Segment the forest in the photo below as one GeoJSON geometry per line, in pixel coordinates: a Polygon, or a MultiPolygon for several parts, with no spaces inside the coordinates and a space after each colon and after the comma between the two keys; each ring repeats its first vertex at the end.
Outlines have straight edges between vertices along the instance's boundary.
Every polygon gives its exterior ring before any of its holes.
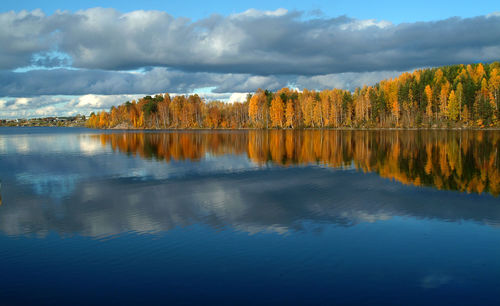
{"type": "Polygon", "coordinates": [[[246,128],[265,129],[336,128],[489,128],[500,127],[500,62],[456,65],[425,69],[404,73],[393,79],[384,80],[372,86],[357,87],[353,92],[342,89],[331,89],[319,91],[304,89],[300,91],[287,88],[283,88],[275,92],[260,89],[256,92],[247,96],[246,101],[230,103],[218,101],[206,101],[195,94],[187,96],[181,95],[172,96],[167,93],[152,97],[146,96],[136,101],[128,101],[117,107],[112,107],[109,112],[91,113],[86,125],[91,128],[158,129],[238,129],[246,128]]]}

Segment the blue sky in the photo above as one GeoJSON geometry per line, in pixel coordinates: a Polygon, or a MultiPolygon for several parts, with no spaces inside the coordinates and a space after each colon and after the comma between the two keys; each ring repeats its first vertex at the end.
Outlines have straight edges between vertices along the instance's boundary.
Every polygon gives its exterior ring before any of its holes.
{"type": "Polygon", "coordinates": [[[2,0],[0,9],[0,118],[32,117],[89,113],[110,107],[141,96],[167,92],[176,94],[197,93],[205,98],[227,101],[240,101],[259,88],[274,90],[284,87],[317,89],[341,88],[350,90],[396,76],[403,72],[426,67],[496,61],[500,60],[500,5],[492,1],[475,1],[466,5],[453,1],[282,1],[273,0],[244,2],[232,1],[170,1],[148,0],[138,2],[113,0],[107,1],[24,1],[2,0]]]}
{"type": "Polygon", "coordinates": [[[383,0],[376,1],[346,0],[321,1],[315,0],[310,1],[298,0],[265,0],[241,1],[221,0],[203,1],[185,0],[181,1],[149,0],[135,1],[111,0],[105,1],[83,0],[60,0],[40,1],[2,0],[1,6],[2,10],[32,10],[38,8],[49,14],[57,10],[69,10],[73,11],[95,7],[111,7],[124,12],[136,10],[161,10],[178,17],[187,17],[195,19],[203,18],[215,13],[225,15],[241,12],[251,8],[262,10],[275,10],[279,8],[285,8],[289,10],[311,11],[320,11],[327,16],[334,17],[342,15],[360,19],[377,19],[387,20],[395,23],[437,20],[455,16],[470,17],[489,14],[500,9],[500,3],[494,0],[478,1],[451,1],[421,0],[417,1],[383,0]]]}

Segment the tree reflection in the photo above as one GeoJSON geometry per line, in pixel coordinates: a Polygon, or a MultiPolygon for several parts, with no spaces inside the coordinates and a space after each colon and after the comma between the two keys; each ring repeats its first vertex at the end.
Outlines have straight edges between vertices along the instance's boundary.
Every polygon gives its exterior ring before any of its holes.
{"type": "Polygon", "coordinates": [[[500,133],[488,131],[386,131],[278,130],[262,131],[253,130],[241,132],[179,132],[157,133],[119,133],[96,135],[103,145],[109,145],[115,150],[149,159],[164,160],[168,162],[172,160],[183,160],[198,161],[209,154],[216,156],[227,154],[247,154],[248,158],[259,166],[269,163],[282,166],[305,165],[321,165],[338,168],[353,168],[365,172],[374,172],[382,177],[417,186],[431,186],[438,189],[455,190],[471,193],[490,193],[497,197],[500,192],[500,133]]]}

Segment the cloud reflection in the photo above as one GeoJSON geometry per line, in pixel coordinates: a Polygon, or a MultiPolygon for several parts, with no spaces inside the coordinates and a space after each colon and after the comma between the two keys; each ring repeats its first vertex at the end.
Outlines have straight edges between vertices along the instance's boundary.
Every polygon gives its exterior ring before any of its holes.
{"type": "Polygon", "coordinates": [[[38,234],[53,231],[62,234],[76,234],[97,237],[107,237],[130,231],[140,233],[159,233],[178,227],[201,224],[217,229],[228,228],[249,233],[272,232],[282,234],[292,231],[308,231],[308,224],[335,224],[339,226],[351,226],[364,222],[374,222],[387,220],[399,216],[422,219],[435,219],[453,222],[470,221],[498,226],[500,222],[500,207],[492,196],[475,197],[460,194],[398,185],[372,174],[365,175],[354,171],[334,171],[316,168],[300,168],[296,169],[275,169],[217,175],[192,176],[170,180],[138,181],[134,179],[109,179],[80,182],[73,194],[56,205],[49,195],[41,196],[22,189],[9,188],[8,192],[18,196],[2,206],[0,212],[0,230],[10,235],[38,234]]]}
{"type": "MultiPolygon", "coordinates": [[[[5,183],[2,190],[3,204],[0,208],[0,231],[8,235],[43,235],[54,232],[64,235],[82,235],[100,238],[131,232],[140,233],[160,233],[179,227],[202,225],[217,229],[228,229],[250,233],[285,233],[307,231],[328,225],[351,226],[367,222],[382,222],[398,217],[459,222],[465,221],[494,226],[500,225],[500,206],[497,198],[489,194],[471,194],[420,187],[416,184],[406,185],[384,178],[384,172],[375,168],[384,165],[381,152],[388,152],[394,158],[394,145],[404,143],[409,148],[422,143],[422,138],[398,135],[399,140],[354,134],[329,135],[327,139],[304,133],[294,134],[300,141],[287,143],[287,134],[277,138],[271,134],[233,133],[188,133],[130,134],[117,133],[98,135],[45,136],[41,135],[22,138],[28,149],[23,155],[16,151],[3,151],[0,161],[0,175],[5,183]],[[320,151],[315,151],[317,141],[343,146],[336,148],[343,158],[338,160],[340,168],[331,166],[336,155],[322,147],[320,151]],[[379,163],[371,164],[355,159],[366,154],[379,163]],[[313,159],[311,154],[330,157],[326,160],[313,159]],[[280,138],[284,141],[283,151],[279,151],[280,138]],[[385,151],[377,151],[377,140],[385,151]],[[289,147],[293,147],[295,153],[289,156],[289,147]],[[253,141],[259,144],[259,149],[251,145],[253,141]],[[60,141],[61,137],[69,137],[67,142],[60,141]],[[42,142],[47,142],[43,147],[36,146],[42,142]],[[44,150],[51,145],[53,150],[44,150]],[[85,147],[93,148],[90,152],[85,147]]],[[[466,148],[478,160],[490,155],[491,150],[477,150],[479,144],[493,146],[492,137],[483,135],[480,143],[476,138],[468,139],[462,135],[462,148],[466,148]]],[[[409,176],[426,171],[418,168],[417,155],[401,152],[399,156],[409,158],[419,172],[406,172],[409,176]]],[[[431,136],[431,143],[453,139],[448,136],[431,136]]],[[[465,169],[470,161],[466,159],[461,169],[465,169]]]]}

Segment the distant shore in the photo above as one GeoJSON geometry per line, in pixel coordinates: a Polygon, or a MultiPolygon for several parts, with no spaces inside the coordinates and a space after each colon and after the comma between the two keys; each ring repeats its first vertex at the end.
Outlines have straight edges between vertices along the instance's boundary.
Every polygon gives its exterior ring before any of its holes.
{"type": "Polygon", "coordinates": [[[0,119],[0,126],[9,127],[86,127],[86,117],[82,115],[75,115],[77,116],[63,117],[55,117],[33,118],[4,119],[0,119]]]}

